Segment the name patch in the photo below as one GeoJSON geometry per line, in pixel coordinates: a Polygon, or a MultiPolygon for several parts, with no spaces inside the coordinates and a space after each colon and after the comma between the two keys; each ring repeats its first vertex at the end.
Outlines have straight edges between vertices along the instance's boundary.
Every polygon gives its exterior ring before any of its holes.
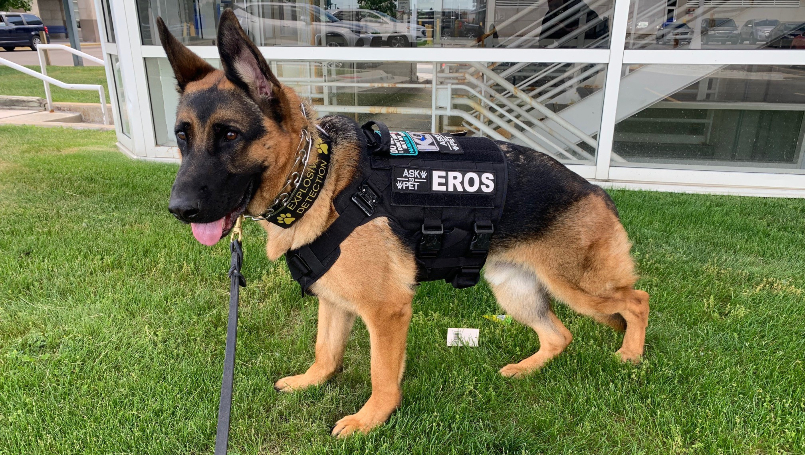
{"type": "Polygon", "coordinates": [[[494,172],[484,171],[444,170],[421,169],[409,167],[393,167],[392,191],[396,192],[411,193],[440,193],[463,194],[486,194],[495,192],[496,179],[494,172]]]}
{"type": "Polygon", "coordinates": [[[415,156],[421,152],[462,153],[462,151],[460,147],[453,137],[449,135],[429,133],[399,132],[390,132],[390,154],[393,156],[415,156]]]}

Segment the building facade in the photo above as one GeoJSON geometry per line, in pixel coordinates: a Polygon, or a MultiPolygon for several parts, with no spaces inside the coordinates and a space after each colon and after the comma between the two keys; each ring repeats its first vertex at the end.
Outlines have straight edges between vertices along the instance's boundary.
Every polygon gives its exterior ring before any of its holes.
{"type": "Polygon", "coordinates": [[[251,39],[258,45],[281,81],[310,99],[320,114],[342,114],[363,121],[376,118],[399,130],[455,132],[461,131],[519,143],[554,156],[582,176],[607,186],[775,196],[805,197],[805,6],[798,0],[406,0],[384,2],[364,0],[272,1],[226,0],[95,0],[116,114],[120,148],[135,158],[176,161],[178,156],[172,131],[178,97],[173,76],[156,32],[156,17],[162,17],[174,35],[215,66],[219,64],[215,43],[217,23],[223,9],[232,8],[251,39]]]}
{"type": "MultiPolygon", "coordinates": [[[[64,5],[62,0],[33,0],[31,4],[31,8],[30,12],[41,18],[43,22],[51,31],[52,37],[66,37],[66,22],[64,10],[64,5]]],[[[77,22],[80,41],[96,43],[100,41],[98,22],[96,14],[96,9],[93,0],[71,0],[77,22]]]]}

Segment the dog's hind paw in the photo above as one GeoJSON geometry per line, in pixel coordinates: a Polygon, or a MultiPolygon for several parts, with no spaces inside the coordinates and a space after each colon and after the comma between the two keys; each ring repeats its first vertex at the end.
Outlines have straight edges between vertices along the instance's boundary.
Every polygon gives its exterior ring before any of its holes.
{"type": "Polygon", "coordinates": [[[518,364],[509,364],[500,369],[499,372],[502,376],[507,377],[520,378],[525,376],[535,371],[535,368],[524,368],[518,364]]]}

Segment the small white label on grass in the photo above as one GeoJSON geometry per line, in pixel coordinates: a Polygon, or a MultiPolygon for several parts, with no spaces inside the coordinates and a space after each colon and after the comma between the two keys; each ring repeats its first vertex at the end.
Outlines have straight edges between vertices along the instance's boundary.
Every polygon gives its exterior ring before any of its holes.
{"type": "Polygon", "coordinates": [[[447,346],[460,346],[477,347],[479,342],[479,329],[475,328],[449,328],[447,334],[447,346]]]}

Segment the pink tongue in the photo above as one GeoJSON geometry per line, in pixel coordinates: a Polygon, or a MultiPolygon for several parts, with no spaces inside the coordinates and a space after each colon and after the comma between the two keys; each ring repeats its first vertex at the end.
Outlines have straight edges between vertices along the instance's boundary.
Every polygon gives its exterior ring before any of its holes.
{"type": "Polygon", "coordinates": [[[222,235],[225,218],[226,217],[210,223],[191,223],[193,233],[196,239],[202,244],[208,246],[213,246],[219,241],[222,235]]]}

